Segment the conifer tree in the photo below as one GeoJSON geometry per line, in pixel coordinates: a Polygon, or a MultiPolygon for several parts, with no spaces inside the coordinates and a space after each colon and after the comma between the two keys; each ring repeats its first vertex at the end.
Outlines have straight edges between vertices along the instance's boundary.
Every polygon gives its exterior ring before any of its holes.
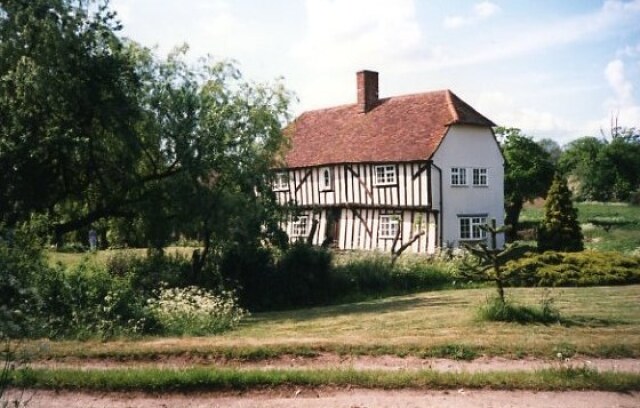
{"type": "Polygon", "coordinates": [[[578,219],[577,210],[573,205],[571,197],[571,193],[564,178],[556,174],[556,175],[547,195],[547,200],[545,204],[545,213],[543,221],[538,232],[538,248],[540,252],[551,250],[571,252],[581,251],[584,249],[583,240],[583,236],[578,219]]]}

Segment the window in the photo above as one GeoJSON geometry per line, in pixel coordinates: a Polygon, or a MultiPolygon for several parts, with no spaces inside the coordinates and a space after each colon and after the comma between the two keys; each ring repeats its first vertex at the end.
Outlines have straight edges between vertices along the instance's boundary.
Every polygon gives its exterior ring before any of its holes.
{"type": "Polygon", "coordinates": [[[288,190],[289,188],[289,183],[288,174],[285,172],[279,172],[275,174],[273,185],[273,189],[276,191],[281,191],[288,190]]]}
{"type": "Polygon", "coordinates": [[[488,184],[488,178],[487,174],[488,174],[487,168],[474,168],[473,171],[472,181],[474,186],[487,186],[488,184]]]}
{"type": "Polygon", "coordinates": [[[466,168],[459,168],[453,167],[455,168],[451,168],[451,185],[458,186],[462,186],[467,185],[466,176],[466,168]]]}
{"type": "Polygon", "coordinates": [[[381,165],[379,166],[375,166],[375,176],[374,185],[380,186],[385,185],[392,185],[396,184],[396,165],[381,165]]]}
{"type": "Polygon", "coordinates": [[[308,225],[308,216],[298,216],[292,223],[292,237],[306,237],[308,233],[307,231],[308,225]]]}
{"type": "Polygon", "coordinates": [[[398,231],[399,225],[399,216],[395,215],[381,215],[379,222],[379,234],[380,238],[395,238],[398,231]]]}
{"type": "Polygon", "coordinates": [[[333,175],[331,169],[332,168],[322,168],[320,171],[320,187],[321,191],[328,191],[333,190],[333,175]]]}
{"type": "Polygon", "coordinates": [[[487,220],[486,216],[459,216],[460,234],[460,240],[478,240],[486,238],[486,231],[480,227],[487,224],[487,220]]]}

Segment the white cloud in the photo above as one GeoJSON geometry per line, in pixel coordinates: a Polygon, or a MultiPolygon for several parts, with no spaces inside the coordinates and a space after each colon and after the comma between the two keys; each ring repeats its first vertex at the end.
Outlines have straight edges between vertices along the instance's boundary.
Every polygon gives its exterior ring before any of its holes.
{"type": "Polygon", "coordinates": [[[630,81],[626,79],[625,72],[624,61],[617,59],[608,63],[604,71],[605,77],[615,94],[615,99],[612,104],[618,107],[625,107],[633,104],[633,85],[630,81]]]}
{"type": "Polygon", "coordinates": [[[467,16],[450,16],[446,17],[443,24],[447,28],[453,29],[472,24],[490,17],[497,13],[502,9],[497,5],[489,1],[484,1],[474,5],[472,13],[467,16]]]}
{"type": "MultiPolygon", "coordinates": [[[[441,58],[424,61],[424,68],[439,69],[457,66],[465,66],[492,62],[529,54],[550,48],[570,44],[592,38],[600,39],[616,30],[624,31],[637,25],[637,21],[640,16],[640,0],[627,1],[613,0],[608,0],[600,9],[594,12],[578,15],[547,23],[540,21],[528,25],[524,24],[504,28],[508,34],[498,38],[492,37],[484,43],[480,34],[472,44],[472,48],[465,46],[451,47],[441,58]]],[[[467,24],[475,15],[468,17],[455,17],[448,25],[467,24]]]]}
{"type": "Polygon", "coordinates": [[[640,124],[640,106],[635,99],[633,83],[627,77],[624,62],[620,59],[614,59],[607,64],[604,71],[604,76],[612,90],[614,96],[603,103],[607,116],[589,123],[590,127],[602,129],[609,129],[612,120],[617,120],[619,125],[625,127],[638,127],[640,124]]]}
{"type": "Polygon", "coordinates": [[[157,46],[159,54],[165,54],[184,43],[190,46],[190,55],[195,58],[210,54],[215,56],[238,59],[260,45],[264,40],[264,34],[258,33],[249,21],[237,17],[233,12],[232,5],[225,0],[193,1],[188,8],[178,2],[165,1],[160,5],[154,0],[112,0],[112,6],[124,24],[124,34],[148,47],[157,46]]]}
{"type": "Polygon", "coordinates": [[[534,137],[540,139],[548,137],[552,138],[561,144],[567,143],[578,131],[577,127],[571,121],[561,118],[550,112],[541,111],[537,109],[528,107],[524,107],[511,96],[501,91],[493,91],[491,92],[484,92],[480,94],[475,105],[478,110],[490,118],[500,126],[513,126],[521,129],[523,133],[534,137]]]}
{"type": "Polygon", "coordinates": [[[325,0],[306,0],[306,31],[303,37],[293,45],[291,54],[296,64],[300,65],[304,78],[300,77],[293,86],[306,98],[302,101],[305,108],[311,106],[317,107],[341,101],[345,103],[354,101],[355,95],[355,75],[346,77],[344,73],[352,73],[364,69],[372,69],[387,73],[398,72],[409,68],[416,59],[422,58],[424,47],[422,35],[416,16],[414,0],[399,0],[392,2],[381,0],[361,0],[347,1],[325,0]]]}

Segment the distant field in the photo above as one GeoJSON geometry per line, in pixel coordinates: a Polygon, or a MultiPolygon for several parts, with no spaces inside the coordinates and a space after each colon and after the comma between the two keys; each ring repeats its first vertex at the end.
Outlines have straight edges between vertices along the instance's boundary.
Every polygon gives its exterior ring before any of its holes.
{"type": "MultiPolygon", "coordinates": [[[[132,248],[128,249],[115,249],[101,250],[93,252],[66,253],[64,252],[48,251],[47,256],[49,261],[52,265],[60,263],[66,267],[73,267],[84,261],[85,262],[94,263],[104,265],[109,258],[117,254],[133,254],[139,256],[144,256],[147,252],[147,248],[132,248]]],[[[166,247],[164,253],[171,254],[179,253],[187,256],[191,256],[194,247],[166,247]]]]}
{"type": "MultiPolygon", "coordinates": [[[[625,252],[640,251],[640,206],[633,206],[623,203],[578,203],[576,206],[578,210],[578,216],[581,223],[585,239],[586,249],[611,250],[625,252]],[[612,223],[612,227],[608,232],[601,226],[596,225],[598,221],[608,221],[612,223]]],[[[526,204],[520,219],[523,223],[542,221],[544,209],[539,201],[535,204],[526,204]]]]}

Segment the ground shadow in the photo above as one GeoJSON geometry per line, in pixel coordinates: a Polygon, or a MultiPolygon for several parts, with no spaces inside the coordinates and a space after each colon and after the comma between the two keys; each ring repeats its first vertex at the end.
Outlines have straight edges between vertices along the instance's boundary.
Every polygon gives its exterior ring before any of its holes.
{"type": "Polygon", "coordinates": [[[267,320],[271,322],[284,321],[306,321],[312,319],[343,316],[353,314],[379,314],[400,312],[420,308],[425,308],[442,306],[465,305],[471,304],[467,301],[455,299],[448,296],[435,295],[427,297],[394,297],[339,305],[327,306],[322,306],[296,310],[294,314],[292,311],[259,313],[249,320],[255,323],[267,320]]]}
{"type": "Polygon", "coordinates": [[[626,325],[630,324],[629,322],[621,319],[610,319],[592,317],[588,316],[572,316],[568,317],[560,317],[560,324],[567,327],[590,327],[588,328],[607,327],[621,325],[626,325]]]}

